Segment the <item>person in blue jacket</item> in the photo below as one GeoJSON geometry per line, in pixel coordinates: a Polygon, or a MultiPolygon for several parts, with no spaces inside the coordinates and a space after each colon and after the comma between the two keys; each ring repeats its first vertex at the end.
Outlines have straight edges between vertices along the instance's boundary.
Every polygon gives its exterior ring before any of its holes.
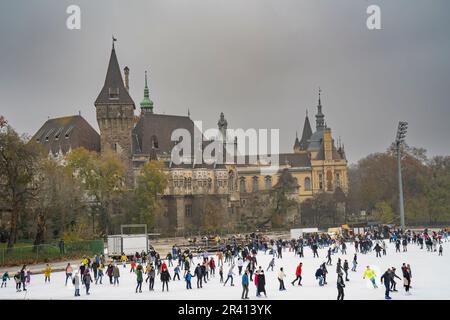
{"type": "Polygon", "coordinates": [[[186,285],[186,289],[192,289],[191,282],[192,277],[193,277],[190,272],[190,270],[188,270],[185,276],[186,285]]]}
{"type": "Polygon", "coordinates": [[[243,290],[242,295],[242,299],[249,299],[248,295],[249,291],[248,285],[249,287],[249,283],[248,268],[244,273],[242,277],[242,284],[243,290]]]}

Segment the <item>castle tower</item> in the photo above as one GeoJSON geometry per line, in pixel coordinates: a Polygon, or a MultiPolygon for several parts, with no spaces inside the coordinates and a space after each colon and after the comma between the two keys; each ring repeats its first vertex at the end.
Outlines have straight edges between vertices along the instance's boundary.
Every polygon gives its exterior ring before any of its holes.
{"type": "Polygon", "coordinates": [[[96,115],[100,131],[101,141],[101,152],[104,153],[107,149],[112,150],[121,156],[122,159],[126,162],[129,172],[131,172],[132,144],[132,131],[134,124],[134,113],[135,105],[123,81],[114,46],[114,38],[108,67],[104,84],[94,104],[96,108],[96,115]]]}

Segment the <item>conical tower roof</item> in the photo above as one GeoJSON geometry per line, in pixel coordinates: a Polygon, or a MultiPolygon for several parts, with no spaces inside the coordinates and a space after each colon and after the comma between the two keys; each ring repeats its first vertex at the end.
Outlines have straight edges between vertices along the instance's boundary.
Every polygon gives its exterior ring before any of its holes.
{"type": "Polygon", "coordinates": [[[114,104],[128,105],[132,104],[134,108],[134,102],[125,87],[116,54],[115,49],[113,44],[111,52],[108,68],[105,80],[104,85],[97,98],[95,101],[95,105],[114,104]]]}
{"type": "Polygon", "coordinates": [[[300,150],[307,150],[309,142],[309,138],[310,139],[312,135],[312,131],[309,119],[308,114],[306,114],[304,123],[302,135],[301,139],[299,143],[300,150]]]}

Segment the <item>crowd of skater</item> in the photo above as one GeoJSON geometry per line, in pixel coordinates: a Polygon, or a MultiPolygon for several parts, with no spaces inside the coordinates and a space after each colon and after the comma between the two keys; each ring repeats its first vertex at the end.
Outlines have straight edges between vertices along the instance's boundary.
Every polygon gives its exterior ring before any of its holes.
{"type": "MultiPolygon", "coordinates": [[[[182,249],[174,245],[171,251],[163,257],[153,249],[148,252],[136,252],[132,258],[123,254],[119,259],[110,261],[103,255],[96,255],[92,258],[84,256],[79,267],[75,269],[69,262],[65,269],[65,286],[72,284],[74,288],[74,296],[80,296],[80,288],[84,288],[85,294],[90,295],[91,284],[102,285],[105,277],[108,284],[119,287],[121,272],[135,273],[136,279],[135,293],[142,293],[144,280],[150,292],[155,290],[155,279],[159,279],[162,285],[162,292],[169,291],[169,281],[184,281],[186,290],[192,290],[194,280],[197,288],[201,289],[211,281],[219,281],[224,286],[234,286],[237,279],[242,287],[241,299],[249,299],[250,284],[254,283],[257,297],[267,297],[266,286],[266,273],[270,273],[270,279],[274,278],[273,271],[279,283],[279,291],[286,291],[285,280],[292,277],[291,286],[302,286],[303,266],[301,259],[305,257],[305,250],[309,250],[314,258],[327,260],[320,263],[314,275],[319,287],[328,285],[327,278],[331,268],[335,265],[337,296],[337,300],[344,300],[344,289],[350,280],[349,273],[356,273],[358,266],[358,255],[375,254],[378,259],[387,254],[386,242],[393,243],[396,252],[407,252],[408,246],[415,245],[421,249],[443,256],[442,243],[448,241],[448,230],[430,231],[426,229],[419,233],[408,231],[404,233],[398,230],[384,234],[375,231],[371,231],[345,238],[341,236],[333,237],[326,233],[318,234],[311,234],[304,238],[288,240],[279,239],[275,240],[254,233],[245,238],[245,242],[231,241],[223,245],[214,255],[204,250],[182,249]],[[282,265],[283,253],[292,252],[301,260],[295,269],[286,272],[282,266],[275,270],[275,265],[282,265]],[[270,263],[264,269],[258,262],[258,254],[271,255],[270,263]],[[349,245],[354,247],[353,259],[349,261],[343,257],[347,252],[349,245]],[[326,256],[319,257],[319,249],[325,249],[326,256]],[[173,267],[172,273],[168,270],[173,267]]],[[[368,265],[361,270],[363,279],[368,279],[374,288],[378,288],[377,281],[385,286],[384,298],[391,299],[391,293],[398,292],[396,280],[402,281],[406,296],[411,294],[412,277],[411,266],[405,262],[400,266],[400,272],[393,266],[388,268],[380,275],[368,265]]],[[[13,277],[17,292],[26,291],[31,281],[31,272],[25,264],[13,277]]],[[[51,282],[52,266],[48,263],[43,271],[45,284],[51,282]]],[[[1,288],[6,287],[10,275],[6,271],[2,277],[1,288]]]]}

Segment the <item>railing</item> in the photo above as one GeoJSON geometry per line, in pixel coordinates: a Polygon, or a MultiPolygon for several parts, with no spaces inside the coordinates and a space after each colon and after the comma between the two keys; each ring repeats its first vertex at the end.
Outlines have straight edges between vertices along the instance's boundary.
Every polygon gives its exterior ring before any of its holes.
{"type": "Polygon", "coordinates": [[[25,264],[31,264],[35,263],[61,259],[76,258],[86,255],[103,254],[104,246],[103,240],[91,240],[87,241],[83,241],[65,242],[63,246],[58,243],[52,243],[46,244],[14,247],[9,250],[5,246],[0,248],[0,266],[18,265],[25,264]]]}

